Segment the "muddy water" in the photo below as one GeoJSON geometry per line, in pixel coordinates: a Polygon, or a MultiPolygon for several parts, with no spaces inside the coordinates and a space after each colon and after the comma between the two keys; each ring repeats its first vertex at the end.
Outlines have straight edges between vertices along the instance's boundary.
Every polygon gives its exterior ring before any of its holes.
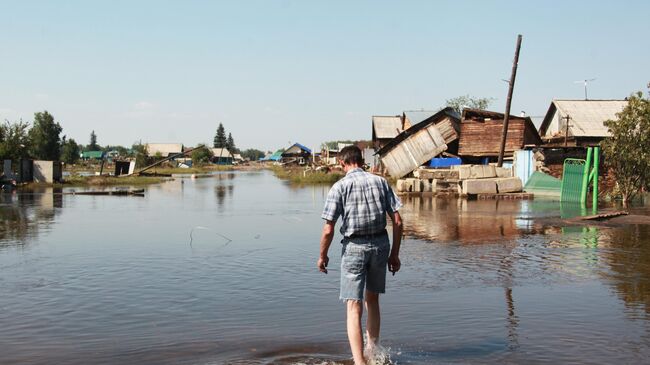
{"type": "MultiPolygon", "coordinates": [[[[183,179],[147,188],[146,197],[73,196],[50,190],[0,195],[0,364],[349,364],[342,303],[338,303],[338,243],[332,245],[329,276],[318,273],[315,267],[321,223],[319,217],[327,187],[290,187],[267,173],[222,173],[213,178],[183,179]]],[[[568,214],[555,203],[540,201],[515,202],[463,201],[428,198],[404,198],[408,236],[402,248],[403,271],[388,279],[388,294],[382,297],[382,340],[395,364],[591,363],[645,363],[650,354],[650,226],[631,226],[615,228],[547,224],[545,220],[568,214]]]]}

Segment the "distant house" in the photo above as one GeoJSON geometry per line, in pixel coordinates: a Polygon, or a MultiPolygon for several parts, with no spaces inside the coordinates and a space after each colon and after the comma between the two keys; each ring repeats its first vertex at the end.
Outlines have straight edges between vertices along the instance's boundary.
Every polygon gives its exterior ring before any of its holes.
{"type": "Polygon", "coordinates": [[[280,149],[273,153],[269,153],[264,157],[260,159],[260,161],[265,162],[277,162],[281,161],[282,157],[282,153],[285,151],[282,149],[280,149]]]}
{"type": "Polygon", "coordinates": [[[213,164],[224,165],[232,165],[233,163],[234,157],[228,149],[224,148],[212,148],[211,151],[213,155],[212,160],[213,164]]]}
{"type": "MultiPolygon", "coordinates": [[[[494,162],[499,157],[503,128],[504,114],[490,111],[465,108],[461,117],[458,153],[464,161],[472,163],[483,162],[494,162]]],[[[514,151],[522,149],[526,146],[539,146],[542,142],[540,137],[530,118],[510,115],[504,155],[513,157],[514,151]]]]}
{"type": "Polygon", "coordinates": [[[399,116],[372,116],[372,142],[375,150],[379,150],[399,134],[403,131],[402,117],[398,115],[399,116]]]}
{"type": "Polygon", "coordinates": [[[85,151],[80,154],[80,158],[83,160],[100,160],[104,158],[105,154],[103,151],[85,151]]]}
{"type": "Polygon", "coordinates": [[[233,155],[233,161],[237,163],[241,163],[245,162],[244,158],[238,153],[234,154],[233,155]]]}
{"type": "Polygon", "coordinates": [[[150,143],[146,145],[148,155],[153,157],[154,156],[158,156],[166,158],[173,155],[182,153],[184,149],[183,148],[183,144],[177,143],[150,143]]]}
{"type": "Polygon", "coordinates": [[[312,162],[312,150],[298,143],[295,143],[287,149],[281,154],[282,158],[281,163],[286,164],[295,163],[300,165],[309,164],[312,162]]]}
{"type": "Polygon", "coordinates": [[[602,140],[610,135],[603,123],[604,121],[617,119],[616,114],[622,111],[628,102],[624,100],[553,100],[539,128],[539,133],[547,146],[564,146],[566,141],[566,146],[591,146],[596,145],[602,140]]]}

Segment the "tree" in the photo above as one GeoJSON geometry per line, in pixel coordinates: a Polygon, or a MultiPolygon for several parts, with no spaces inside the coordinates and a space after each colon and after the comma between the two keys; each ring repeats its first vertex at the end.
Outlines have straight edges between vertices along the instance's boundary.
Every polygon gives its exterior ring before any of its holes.
{"type": "Polygon", "coordinates": [[[199,146],[191,152],[191,156],[192,162],[194,166],[199,166],[204,165],[210,163],[213,156],[212,152],[209,148],[205,148],[205,146],[199,146]]]}
{"type": "Polygon", "coordinates": [[[65,140],[67,139],[64,135],[62,145],[61,160],[67,164],[73,164],[77,162],[80,156],[80,148],[74,139],[65,140]]]}
{"type": "Polygon", "coordinates": [[[94,130],[93,130],[90,135],[90,142],[88,146],[87,145],[87,150],[92,151],[97,151],[101,149],[101,148],[97,143],[97,135],[96,135],[94,130]]]}
{"type": "Polygon", "coordinates": [[[232,153],[238,153],[238,151],[235,145],[235,143],[231,133],[228,133],[228,136],[226,142],[226,146],[225,148],[232,153]]]}
{"type": "Polygon", "coordinates": [[[216,148],[225,148],[226,146],[227,141],[224,127],[223,127],[222,123],[219,123],[216,134],[213,141],[213,147],[216,148]]]}
{"type": "Polygon", "coordinates": [[[61,143],[60,136],[62,128],[59,124],[55,122],[53,117],[48,111],[35,113],[34,121],[33,125],[28,134],[30,141],[30,154],[33,158],[43,160],[57,160],[60,156],[61,143]]]}
{"type": "Polygon", "coordinates": [[[29,143],[28,130],[29,124],[21,120],[13,123],[6,121],[0,127],[0,160],[8,159],[16,161],[22,158],[28,158],[29,143]]]}
{"type": "Polygon", "coordinates": [[[483,110],[487,109],[494,99],[492,98],[474,98],[469,95],[461,96],[446,100],[446,106],[451,107],[460,114],[464,108],[467,108],[483,110]]]}
{"type": "Polygon", "coordinates": [[[147,146],[144,144],[137,142],[139,143],[134,143],[132,146],[132,152],[135,158],[136,166],[138,168],[144,167],[147,165],[148,161],[147,146]]]}
{"type": "Polygon", "coordinates": [[[601,142],[605,163],[612,171],[616,180],[617,188],[625,205],[643,189],[647,188],[650,183],[650,100],[643,97],[643,93],[639,92],[629,97],[627,106],[617,115],[617,119],[605,121],[604,124],[612,136],[601,142]]]}
{"type": "Polygon", "coordinates": [[[241,152],[242,158],[248,159],[251,161],[256,161],[265,156],[265,154],[263,151],[255,149],[247,149],[241,152]]]}

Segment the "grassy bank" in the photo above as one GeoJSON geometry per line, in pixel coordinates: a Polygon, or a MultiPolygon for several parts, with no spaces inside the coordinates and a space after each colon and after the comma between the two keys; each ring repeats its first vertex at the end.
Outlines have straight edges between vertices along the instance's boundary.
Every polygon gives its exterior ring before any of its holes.
{"type": "Polygon", "coordinates": [[[72,175],[65,178],[63,183],[55,184],[53,185],[62,187],[85,186],[93,187],[94,186],[100,187],[105,186],[141,186],[159,183],[170,179],[163,177],[141,176],[113,177],[114,176],[86,176],[72,175]]]}
{"type": "Polygon", "coordinates": [[[295,184],[333,184],[345,175],[341,172],[306,171],[304,168],[286,168],[278,166],[271,166],[270,168],[277,177],[295,184]]]}

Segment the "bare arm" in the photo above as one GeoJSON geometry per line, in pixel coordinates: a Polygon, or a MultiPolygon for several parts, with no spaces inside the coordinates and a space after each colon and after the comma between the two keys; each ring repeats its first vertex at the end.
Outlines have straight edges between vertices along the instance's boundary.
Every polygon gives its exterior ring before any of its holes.
{"type": "Polygon", "coordinates": [[[403,225],[401,217],[398,211],[392,213],[388,213],[393,223],[393,241],[390,254],[388,261],[388,266],[389,270],[394,274],[400,270],[401,264],[399,257],[399,253],[403,231],[403,225]]]}
{"type": "Polygon", "coordinates": [[[328,254],[329,248],[331,244],[334,234],[335,222],[329,221],[329,220],[324,224],[320,242],[320,254],[317,266],[321,272],[327,274],[327,266],[329,261],[328,254]]]}

